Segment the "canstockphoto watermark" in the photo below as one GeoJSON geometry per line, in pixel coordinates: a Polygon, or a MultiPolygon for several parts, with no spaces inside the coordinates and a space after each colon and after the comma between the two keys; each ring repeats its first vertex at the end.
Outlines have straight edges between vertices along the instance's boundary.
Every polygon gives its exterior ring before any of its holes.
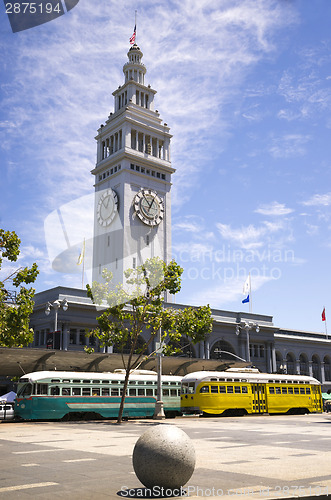
{"type": "Polygon", "coordinates": [[[280,264],[281,263],[291,263],[295,262],[295,255],[293,249],[282,249],[274,248],[270,245],[263,249],[239,249],[233,248],[229,245],[222,245],[221,247],[215,250],[195,247],[189,250],[173,251],[173,258],[177,261],[183,263],[199,263],[203,264],[210,263],[245,263],[249,264],[258,263],[280,264]]]}
{"type": "Polygon", "coordinates": [[[219,265],[213,262],[208,265],[202,266],[187,266],[185,269],[185,274],[183,275],[183,279],[192,280],[203,280],[207,281],[216,280],[226,283],[237,279],[242,280],[246,279],[248,274],[250,273],[252,279],[256,278],[260,278],[277,280],[281,278],[282,273],[280,267],[274,266],[268,266],[264,264],[259,267],[251,267],[238,264],[231,266],[225,266],[219,265]]]}
{"type": "Polygon", "coordinates": [[[158,486],[151,488],[130,488],[126,486],[122,486],[119,496],[130,498],[154,498],[185,497],[199,497],[204,498],[230,496],[238,498],[238,497],[271,498],[301,497],[314,496],[316,497],[329,495],[328,486],[314,485],[292,485],[261,486],[256,488],[246,487],[225,489],[214,487],[201,487],[194,485],[188,485],[184,487],[171,489],[158,486]]]}

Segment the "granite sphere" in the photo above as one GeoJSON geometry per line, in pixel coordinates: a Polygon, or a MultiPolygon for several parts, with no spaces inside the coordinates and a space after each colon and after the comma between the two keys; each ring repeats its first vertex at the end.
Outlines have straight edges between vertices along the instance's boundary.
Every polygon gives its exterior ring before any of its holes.
{"type": "Polygon", "coordinates": [[[148,429],[145,433],[141,435],[134,447],[132,460],[135,473],[142,484],[148,488],[152,488],[156,486],[170,489],[179,488],[185,485],[191,477],[194,471],[195,463],[195,451],[192,442],[185,432],[174,425],[164,424],[159,424],[148,429]]]}

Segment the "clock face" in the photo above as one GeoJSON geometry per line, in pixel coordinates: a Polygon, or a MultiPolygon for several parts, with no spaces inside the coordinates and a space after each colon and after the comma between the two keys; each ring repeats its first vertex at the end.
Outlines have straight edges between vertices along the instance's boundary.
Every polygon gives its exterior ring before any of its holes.
{"type": "Polygon", "coordinates": [[[140,219],[147,225],[152,226],[158,225],[162,221],[164,213],[164,209],[162,199],[158,196],[156,192],[150,189],[141,189],[137,194],[134,199],[134,208],[135,212],[140,219]]]}
{"type": "Polygon", "coordinates": [[[97,219],[100,225],[104,227],[109,225],[113,220],[117,212],[118,206],[118,197],[115,191],[111,189],[106,189],[102,194],[99,199],[97,209],[97,219]]]}

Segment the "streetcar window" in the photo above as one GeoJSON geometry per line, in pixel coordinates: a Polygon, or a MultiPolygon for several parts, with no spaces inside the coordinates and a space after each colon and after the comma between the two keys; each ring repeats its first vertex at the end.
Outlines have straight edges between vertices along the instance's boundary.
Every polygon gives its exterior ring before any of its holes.
{"type": "Polygon", "coordinates": [[[117,388],[112,388],[111,391],[111,396],[119,396],[119,389],[117,388]]]}
{"type": "Polygon", "coordinates": [[[305,388],[304,387],[300,387],[300,394],[305,394],[305,388]]]}
{"type": "Polygon", "coordinates": [[[289,387],[288,390],[288,394],[293,394],[293,387],[289,387]]]}
{"type": "Polygon", "coordinates": [[[92,391],[92,396],[100,396],[100,388],[93,388],[92,391]]]}
{"type": "Polygon", "coordinates": [[[107,380],[102,380],[101,382],[104,384],[108,384],[110,382],[107,380]]]}
{"type": "Polygon", "coordinates": [[[79,387],[73,387],[72,390],[72,395],[75,396],[80,396],[81,394],[81,388],[79,387]]]}
{"type": "Polygon", "coordinates": [[[95,384],[100,384],[100,380],[92,380],[92,383],[95,384]]]}
{"type": "Polygon", "coordinates": [[[60,395],[60,388],[56,386],[57,387],[52,387],[51,390],[51,395],[60,395]]]}
{"type": "Polygon", "coordinates": [[[226,387],[224,386],[219,386],[219,392],[222,393],[226,393],[226,387]]]}
{"type": "Polygon", "coordinates": [[[240,386],[235,386],[234,390],[235,388],[235,393],[241,393],[241,389],[240,386]]]}
{"type": "Polygon", "coordinates": [[[136,389],[134,388],[129,388],[129,395],[132,396],[136,396],[136,389]]]}
{"type": "Polygon", "coordinates": [[[70,388],[62,388],[62,396],[67,396],[69,395],[70,397],[70,388]]]}
{"type": "Polygon", "coordinates": [[[146,391],[146,396],[153,396],[153,389],[151,389],[147,388],[146,391]]]}
{"type": "Polygon", "coordinates": [[[287,387],[282,387],[282,394],[287,394],[287,387]]]}
{"type": "Polygon", "coordinates": [[[213,381],[217,381],[218,379],[214,377],[210,377],[212,378],[209,380],[213,381]]]}
{"type": "Polygon", "coordinates": [[[83,387],[82,390],[82,395],[85,396],[90,396],[90,388],[87,388],[83,387]]]}
{"type": "Polygon", "coordinates": [[[275,389],[275,393],[277,394],[281,394],[281,388],[280,387],[276,387],[275,389]]]}
{"type": "Polygon", "coordinates": [[[108,388],[102,388],[102,396],[109,396],[110,394],[110,389],[108,388]]]}
{"type": "Polygon", "coordinates": [[[169,389],[163,389],[163,390],[162,393],[163,391],[163,396],[169,396],[169,389]]]}
{"type": "Polygon", "coordinates": [[[209,393],[209,386],[202,386],[200,389],[200,393],[209,393]]]}
{"type": "Polygon", "coordinates": [[[170,385],[177,385],[177,383],[175,382],[170,382],[170,385]]]}
{"type": "Polygon", "coordinates": [[[136,384],[136,381],[129,381],[129,385],[136,384]]]}
{"type": "Polygon", "coordinates": [[[139,388],[138,389],[138,396],[144,396],[145,394],[145,389],[139,388]]]}
{"type": "Polygon", "coordinates": [[[32,392],[32,385],[30,384],[26,384],[19,390],[17,396],[20,397],[26,396],[30,396],[32,392]]]}
{"type": "Polygon", "coordinates": [[[195,383],[193,382],[194,383],[189,383],[189,392],[190,394],[194,394],[195,390],[195,383]]]}
{"type": "Polygon", "coordinates": [[[83,383],[88,384],[90,384],[90,380],[83,380],[83,383]]]}
{"type": "Polygon", "coordinates": [[[306,387],[306,394],[311,394],[311,392],[310,387],[306,387]]]}
{"type": "Polygon", "coordinates": [[[275,392],[275,391],[274,387],[269,387],[269,394],[274,394],[275,392]]]}
{"type": "Polygon", "coordinates": [[[60,379],[51,379],[51,382],[54,383],[60,383],[60,379]]]}
{"type": "Polygon", "coordinates": [[[215,386],[213,385],[209,388],[211,389],[211,393],[218,393],[218,386],[215,386]]]}
{"type": "Polygon", "coordinates": [[[175,389],[170,389],[170,396],[175,397],[177,396],[177,390],[175,389]]]}
{"type": "Polygon", "coordinates": [[[48,385],[46,384],[35,384],[35,394],[42,395],[47,395],[48,393],[48,385]]]}
{"type": "Polygon", "coordinates": [[[299,389],[300,388],[296,387],[294,389],[294,394],[299,394],[299,389]]]}
{"type": "Polygon", "coordinates": [[[227,386],[227,393],[233,393],[233,386],[227,386]]]}
{"type": "Polygon", "coordinates": [[[63,379],[62,382],[65,383],[70,383],[70,380],[68,379],[63,379]]]}
{"type": "Polygon", "coordinates": [[[246,386],[242,386],[242,393],[245,394],[243,393],[247,394],[248,392],[248,387],[246,386]]]}

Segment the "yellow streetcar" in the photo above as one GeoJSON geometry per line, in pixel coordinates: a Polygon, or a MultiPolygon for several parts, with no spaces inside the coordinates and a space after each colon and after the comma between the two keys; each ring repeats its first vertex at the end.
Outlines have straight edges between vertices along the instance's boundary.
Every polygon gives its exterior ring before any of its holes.
{"type": "Polygon", "coordinates": [[[293,413],[297,414],[312,413],[321,413],[323,408],[320,382],[313,377],[301,375],[277,374],[260,373],[257,369],[248,368],[238,369],[231,368],[223,372],[213,372],[203,371],[191,373],[183,377],[181,385],[181,411],[185,414],[198,414],[208,416],[257,414],[268,413],[293,413]]]}

